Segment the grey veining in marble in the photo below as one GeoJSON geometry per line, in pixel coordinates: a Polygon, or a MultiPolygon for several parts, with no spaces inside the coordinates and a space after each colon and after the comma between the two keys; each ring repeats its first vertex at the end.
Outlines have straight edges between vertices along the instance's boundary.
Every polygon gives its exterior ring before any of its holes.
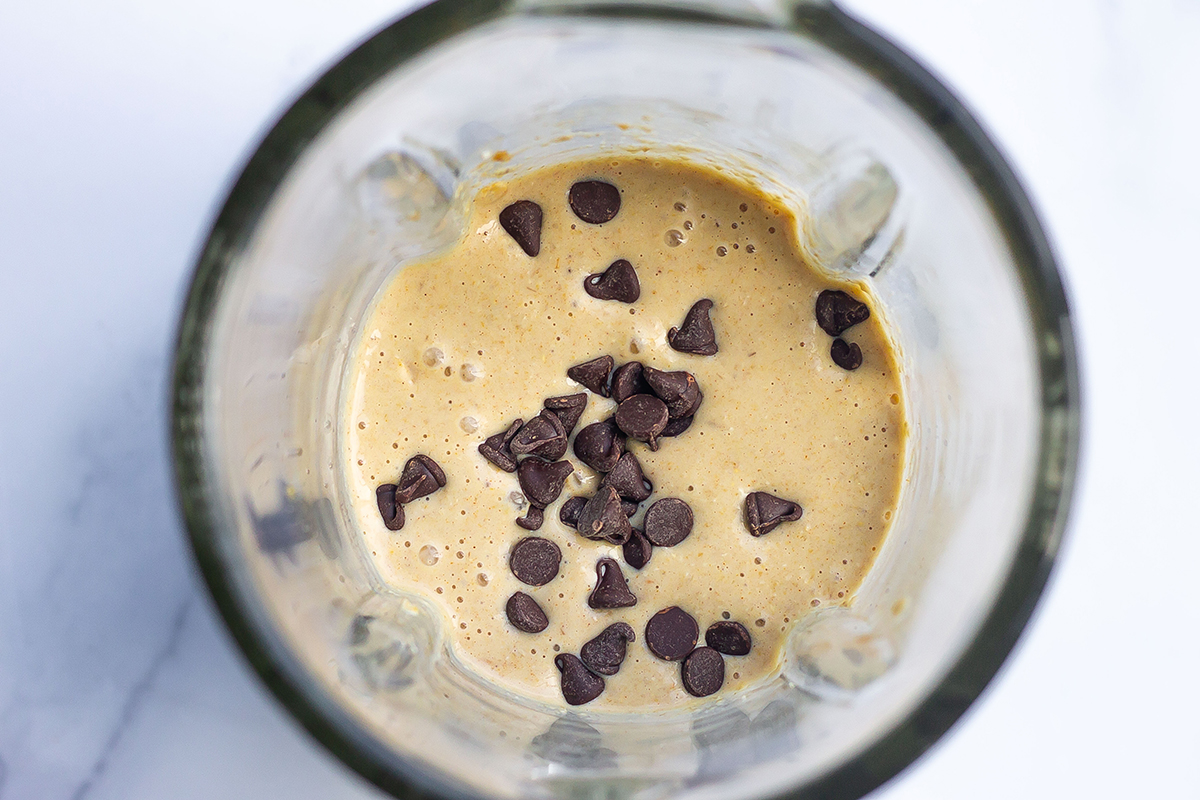
{"type": "Polygon", "coordinates": [[[177,654],[185,620],[191,601],[190,597],[182,603],[176,614],[161,650],[153,656],[145,672],[135,684],[129,688],[123,705],[112,729],[90,771],[72,795],[73,800],[80,800],[91,795],[93,788],[105,777],[112,759],[151,691],[155,688],[156,681],[166,664],[177,654]]]}
{"type": "MultiPolygon", "coordinates": [[[[0,343],[0,701],[0,798],[134,797],[135,790],[112,782],[131,756],[187,731],[201,710],[178,682],[179,674],[206,688],[222,685],[255,720],[245,727],[267,740],[249,751],[269,766],[272,754],[299,748],[296,796],[304,796],[306,780],[316,773],[350,788],[358,782],[321,752],[268,700],[217,627],[190,563],[170,484],[166,413],[169,361],[176,317],[191,261],[223,188],[260,129],[306,76],[389,12],[383,3],[362,4],[353,15],[318,6],[282,19],[283,6],[161,7],[128,2],[101,7],[54,1],[41,7],[0,6],[0,343]],[[323,19],[329,34],[295,46],[285,32],[323,19]],[[154,740],[138,739],[148,720],[168,709],[176,712],[154,740]],[[205,13],[224,20],[220,29],[201,25],[205,13]],[[265,27],[284,35],[271,43],[256,34],[265,27]]],[[[204,772],[225,777],[204,796],[229,796],[229,773],[205,767],[204,772]]],[[[179,784],[152,796],[181,796],[179,784]]],[[[197,764],[212,755],[198,747],[197,764]]]]}

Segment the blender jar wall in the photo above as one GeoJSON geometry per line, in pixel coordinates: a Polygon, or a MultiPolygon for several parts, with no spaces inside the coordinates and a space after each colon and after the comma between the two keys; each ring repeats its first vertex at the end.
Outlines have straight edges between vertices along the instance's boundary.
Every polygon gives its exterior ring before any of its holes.
{"type": "Polygon", "coordinates": [[[875,743],[929,697],[972,642],[1011,574],[1029,522],[1044,449],[1044,338],[1029,275],[991,198],[928,121],[859,66],[818,41],[765,27],[583,16],[513,16],[442,42],[384,75],[321,130],[293,119],[292,149],[316,135],[295,161],[282,159],[269,199],[233,225],[218,224],[183,324],[176,421],[183,498],[198,554],[227,620],[276,691],[337,753],[380,784],[396,789],[406,779],[442,792],[509,797],[674,791],[754,797],[810,783],[875,743]],[[751,174],[809,216],[807,246],[820,265],[862,279],[877,297],[902,354],[910,430],[906,485],[894,527],[853,608],[824,610],[797,626],[778,679],[700,712],[611,719],[579,709],[567,715],[498,692],[460,668],[446,648],[438,612],[421,599],[383,584],[362,547],[342,487],[339,432],[345,366],[365,311],[387,277],[407,259],[445,245],[460,232],[464,191],[495,175],[490,154],[505,149],[518,170],[579,153],[636,150],[682,153],[751,174]]]}

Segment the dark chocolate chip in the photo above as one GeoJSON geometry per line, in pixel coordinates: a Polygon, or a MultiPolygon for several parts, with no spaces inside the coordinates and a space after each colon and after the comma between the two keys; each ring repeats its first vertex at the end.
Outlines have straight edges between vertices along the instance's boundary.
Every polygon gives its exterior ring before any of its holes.
{"type": "Polygon", "coordinates": [[[426,455],[419,454],[408,459],[402,471],[395,497],[397,503],[404,504],[433,493],[446,484],[445,474],[433,459],[426,455]]]}
{"type": "Polygon", "coordinates": [[[699,628],[694,618],[689,614],[675,605],[657,612],[647,623],[645,631],[645,642],[649,650],[658,658],[669,661],[675,661],[683,658],[695,648],[699,635],[699,628]]]}
{"type": "Polygon", "coordinates": [[[744,521],[751,535],[756,537],[761,536],[771,531],[784,521],[794,521],[801,518],[803,510],[798,503],[780,498],[765,492],[752,492],[746,496],[744,511],[744,521]]]}
{"type": "Polygon", "coordinates": [[[595,298],[602,300],[614,300],[630,304],[636,302],[640,296],[640,285],[636,271],[630,262],[624,259],[617,259],[604,272],[590,275],[584,279],[583,284],[586,293],[595,298]]]}
{"type": "Polygon", "coordinates": [[[576,436],[573,446],[574,455],[586,465],[599,472],[609,472],[615,467],[624,450],[624,442],[619,430],[612,418],[585,426],[576,436]]]}
{"type": "Polygon", "coordinates": [[[849,371],[855,370],[862,365],[863,359],[860,347],[857,343],[848,343],[840,338],[835,338],[831,346],[831,357],[835,364],[849,371]]]}
{"type": "Polygon", "coordinates": [[[561,691],[566,702],[572,706],[585,704],[599,696],[605,688],[604,679],[590,672],[574,654],[563,653],[556,656],[554,662],[561,675],[561,691]]]}
{"type": "Polygon", "coordinates": [[[558,574],[561,557],[561,551],[555,543],[541,537],[527,537],[517,542],[510,552],[509,565],[512,572],[521,582],[534,586],[541,586],[551,581],[558,574]]]}
{"type": "Polygon", "coordinates": [[[479,445],[478,450],[485,458],[505,472],[516,472],[518,464],[517,460],[510,448],[511,441],[517,435],[523,424],[523,420],[518,418],[511,424],[507,430],[487,438],[483,444],[479,445]]]}
{"type": "Polygon", "coordinates": [[[658,450],[657,438],[668,423],[669,415],[666,404],[656,396],[649,394],[638,394],[627,399],[618,406],[615,418],[618,427],[630,437],[649,443],[651,450],[658,450]]]}
{"type": "Polygon", "coordinates": [[[414,460],[421,464],[435,479],[439,488],[446,485],[447,479],[443,470],[431,457],[421,454],[417,454],[409,461],[414,460]]]}
{"type": "Polygon", "coordinates": [[[579,534],[591,540],[604,540],[614,544],[622,544],[629,539],[631,526],[621,506],[621,502],[616,490],[611,487],[601,487],[597,493],[585,504],[579,514],[576,525],[579,534]]]}
{"type": "Polygon", "coordinates": [[[645,378],[656,396],[660,398],[667,405],[670,418],[675,419],[694,415],[702,401],[703,397],[694,376],[684,371],[665,372],[646,366],[643,371],[645,378]]]}
{"type": "Polygon", "coordinates": [[[571,208],[580,219],[591,224],[603,224],[613,219],[620,209],[621,201],[619,190],[612,184],[597,180],[575,182],[569,190],[568,202],[571,208]]]}
{"type": "Polygon", "coordinates": [[[724,663],[722,655],[711,647],[698,647],[684,659],[681,669],[683,686],[690,694],[697,697],[705,697],[713,694],[720,689],[724,681],[724,663]]]}
{"type": "Polygon", "coordinates": [[[551,504],[561,493],[563,485],[568,476],[574,471],[569,461],[546,462],[535,457],[523,459],[517,470],[519,485],[531,504],[544,508],[551,504]]]}
{"type": "Polygon", "coordinates": [[[855,299],[844,291],[836,290],[824,290],[818,296],[816,303],[816,317],[818,324],[828,335],[838,337],[847,329],[870,318],[870,312],[867,305],[855,299]]]}
{"type": "Polygon", "coordinates": [[[652,389],[643,377],[643,365],[639,362],[633,361],[626,363],[615,369],[612,375],[612,397],[619,403],[636,394],[651,393],[652,389]]]}
{"type": "Polygon", "coordinates": [[[548,617],[533,597],[518,591],[509,598],[506,604],[506,614],[510,623],[519,630],[528,633],[538,633],[548,628],[548,617]]]}
{"type": "Polygon", "coordinates": [[[711,624],[705,634],[705,641],[708,646],[721,653],[734,656],[741,656],[749,653],[752,645],[751,635],[743,625],[734,621],[721,621],[711,624]]]}
{"type": "Polygon", "coordinates": [[[499,213],[499,221],[502,227],[519,245],[528,256],[537,256],[540,251],[540,240],[543,218],[541,206],[532,201],[524,200],[509,205],[499,213]]]}
{"type": "Polygon", "coordinates": [[[641,530],[632,527],[630,537],[623,547],[623,555],[627,564],[636,569],[641,570],[650,560],[653,549],[652,545],[641,530]]]}
{"type": "Polygon", "coordinates": [[[645,477],[640,463],[634,454],[626,451],[619,459],[611,471],[601,480],[600,487],[610,486],[616,490],[622,499],[639,503],[649,498],[652,492],[653,486],[645,477]]]}
{"type": "Polygon", "coordinates": [[[544,402],[545,408],[555,413],[559,418],[567,435],[572,432],[584,412],[587,402],[587,393],[579,393],[570,395],[546,398],[544,402]]]}
{"type": "Polygon", "coordinates": [[[544,522],[544,510],[535,505],[530,504],[524,517],[518,518],[516,521],[517,525],[526,530],[533,531],[540,529],[544,522]]]}
{"type": "Polygon", "coordinates": [[[596,567],[597,582],[588,599],[588,605],[594,609],[609,609],[634,606],[638,600],[630,590],[618,562],[611,558],[606,557],[599,560],[596,567]]]}
{"type": "Polygon", "coordinates": [[[515,456],[534,455],[552,461],[561,458],[567,451],[567,433],[561,420],[555,412],[545,409],[536,416],[523,425],[509,445],[511,451],[515,456]]]}
{"type": "Polygon", "coordinates": [[[578,523],[579,516],[587,502],[588,498],[583,496],[575,496],[566,500],[560,508],[559,517],[560,521],[565,525],[572,528],[576,528],[578,523]]]}
{"type": "Polygon", "coordinates": [[[402,507],[396,500],[396,484],[383,484],[377,487],[377,505],[386,528],[393,531],[397,531],[403,528],[405,521],[405,515],[402,507]]]}
{"type": "Polygon", "coordinates": [[[645,535],[654,546],[669,547],[677,545],[690,535],[694,522],[693,512],[686,502],[677,498],[665,498],[657,501],[648,508],[644,520],[645,535]]]}
{"type": "Polygon", "coordinates": [[[694,415],[683,417],[669,420],[668,424],[658,438],[665,438],[677,436],[683,433],[690,428],[694,420],[694,415]]]}
{"type": "Polygon", "coordinates": [[[639,507],[639,503],[622,499],[621,504],[622,511],[628,519],[637,513],[639,507]]]}
{"type": "Polygon", "coordinates": [[[696,302],[688,311],[680,328],[671,328],[667,334],[668,343],[674,349],[681,352],[708,356],[719,352],[714,330],[709,315],[714,303],[708,299],[703,299],[696,302]]]}
{"type": "Polygon", "coordinates": [[[584,386],[594,393],[604,397],[609,397],[609,376],[613,369],[614,361],[612,357],[606,355],[570,367],[567,371],[568,377],[584,386]]]}
{"type": "Polygon", "coordinates": [[[607,627],[598,635],[583,645],[580,650],[580,659],[589,670],[597,675],[610,676],[617,674],[626,656],[627,644],[635,641],[635,634],[629,623],[619,622],[607,627]]]}

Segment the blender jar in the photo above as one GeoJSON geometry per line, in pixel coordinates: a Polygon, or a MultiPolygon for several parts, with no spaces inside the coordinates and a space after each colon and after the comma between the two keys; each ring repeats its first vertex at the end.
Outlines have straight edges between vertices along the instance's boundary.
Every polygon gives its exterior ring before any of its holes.
{"type": "Polygon", "coordinates": [[[1025,194],[987,136],[947,90],[902,52],[828,3],[689,3],[439,0],[377,33],[318,80],[283,116],[253,154],[219,214],[199,262],[180,328],[174,388],[173,431],[179,494],[199,566],[230,629],[267,685],[302,724],[351,767],[393,794],[488,797],[858,797],[897,773],[936,740],[979,694],[1014,644],[1042,590],[1062,535],[1077,458],[1079,399],[1071,326],[1053,255],[1025,194]],[[505,174],[577,156],[610,153],[676,154],[745,174],[792,205],[806,225],[802,244],[819,268],[866,282],[900,351],[909,430],[904,488],[892,529],[853,606],[817,610],[793,628],[779,674],[749,690],[678,712],[618,715],[550,707],[507,694],[463,668],[447,645],[439,612],[420,597],[382,582],[360,540],[345,489],[340,428],[347,368],[370,303],[397,268],[458,238],[470,189],[505,174]]]}

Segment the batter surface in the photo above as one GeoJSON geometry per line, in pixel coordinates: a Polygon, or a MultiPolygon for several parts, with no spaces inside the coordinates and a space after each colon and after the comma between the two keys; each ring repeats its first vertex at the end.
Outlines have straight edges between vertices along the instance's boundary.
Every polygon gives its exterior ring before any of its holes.
{"type": "MultiPolygon", "coordinates": [[[[565,163],[485,186],[474,200],[464,238],[450,250],[400,270],[377,299],[351,367],[343,433],[349,486],[365,541],[386,581],[429,598],[445,613],[448,641],[461,662],[508,691],[563,705],[555,656],[574,652],[612,623],[625,620],[637,634],[621,667],[589,709],[634,711],[696,702],[681,685],[680,664],[657,659],[645,646],[646,620],[660,609],[678,605],[697,619],[701,642],[709,624],[729,618],[745,625],[754,643],[748,656],[726,656],[723,697],[776,671],[787,630],[820,606],[849,604],[879,550],[895,510],[903,469],[904,415],[895,355],[876,314],[841,335],[861,348],[862,365],[850,372],[831,361],[831,337],[817,325],[813,307],[821,290],[842,289],[869,303],[861,288],[836,284],[807,265],[798,247],[797,219],[790,212],[740,179],[683,161],[622,157],[565,163]],[[541,411],[544,398],[588,391],[567,377],[568,367],[607,354],[619,365],[634,359],[661,370],[693,373],[705,397],[690,429],[652,452],[644,442],[628,441],[655,490],[631,521],[638,528],[647,505],[662,497],[681,497],[695,513],[692,535],[674,547],[658,547],[641,571],[624,563],[621,547],[584,538],[559,521],[558,509],[568,497],[594,494],[601,476],[567,452],[575,470],[537,533],[523,530],[513,521],[526,511],[516,474],[505,473],[481,456],[477,446],[518,417],[528,420],[541,411]],[[407,458],[426,453],[445,471],[445,487],[405,506],[405,527],[388,531],[377,507],[376,486],[397,480],[407,458]],[[563,552],[559,574],[543,587],[522,584],[509,569],[510,549],[530,534],[552,540],[563,552]],[[670,348],[667,333],[701,297],[710,299],[719,353],[706,357],[670,348]],[[756,539],[749,534],[742,512],[747,494],[759,490],[800,502],[804,516],[756,539]],[[621,208],[610,222],[589,225],[572,212],[567,193],[576,181],[595,179],[619,187],[621,208]],[[640,280],[641,296],[632,304],[588,296],[582,282],[620,258],[631,262],[640,280]],[[638,604],[608,611],[589,608],[598,558],[617,560],[638,604]],[[497,220],[502,209],[524,199],[543,209],[540,252],[531,258],[497,220]],[[520,632],[505,617],[506,600],[517,590],[532,596],[545,611],[550,626],[538,634],[520,632]]],[[[613,415],[616,402],[589,392],[587,408],[575,430],[613,415]]]]}

